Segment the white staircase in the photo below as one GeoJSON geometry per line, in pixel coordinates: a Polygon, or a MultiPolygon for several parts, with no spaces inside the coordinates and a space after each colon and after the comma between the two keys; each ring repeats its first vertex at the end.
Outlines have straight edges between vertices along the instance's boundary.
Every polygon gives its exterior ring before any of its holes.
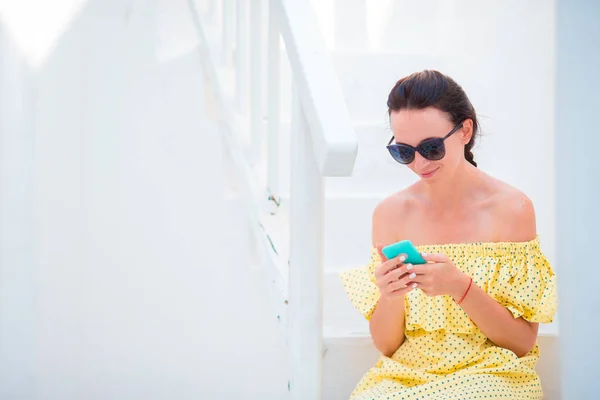
{"type": "MultiPolygon", "coordinates": [[[[353,1],[312,1],[320,23],[323,39],[328,44],[336,78],[352,121],[358,152],[351,177],[325,177],[323,251],[323,398],[329,400],[346,399],[364,372],[376,361],[378,354],[371,341],[366,321],[353,309],[340,284],[338,273],[345,269],[366,263],[370,257],[372,209],[383,197],[408,185],[415,179],[408,169],[396,164],[386,152],[385,145],[391,135],[387,122],[386,103],[388,92],[400,77],[425,68],[438,69],[454,77],[466,90],[481,117],[484,137],[474,153],[479,165],[490,173],[524,190],[535,202],[542,245],[551,262],[555,261],[554,204],[553,169],[553,122],[545,116],[552,115],[553,71],[543,68],[552,63],[553,5],[536,3],[517,7],[499,2],[483,6],[477,1],[377,2],[353,1]],[[509,23],[516,28],[508,36],[502,26],[509,23]],[[537,93],[533,104],[525,98],[525,93],[537,93]],[[544,176],[543,180],[530,179],[539,172],[544,176]],[[530,149],[534,142],[538,146],[533,155],[530,149]],[[361,40],[363,34],[372,35],[361,40]]],[[[274,315],[281,323],[283,336],[289,336],[294,316],[288,314],[288,263],[290,256],[290,204],[294,202],[290,195],[292,147],[290,134],[293,75],[285,48],[279,46],[281,96],[277,98],[281,120],[276,146],[279,162],[276,172],[277,183],[267,182],[269,145],[267,121],[273,100],[252,92],[252,101],[260,100],[261,138],[258,147],[253,147],[248,111],[234,112],[237,120],[229,125],[239,131],[226,133],[249,139],[249,144],[234,152],[247,154],[250,162],[233,170],[250,180],[242,184],[254,188],[254,207],[249,207],[256,248],[269,277],[273,295],[274,315]],[[279,206],[266,199],[273,195],[279,206]],[[261,149],[261,157],[255,158],[257,148],[261,149]]],[[[220,74],[214,88],[231,94],[236,68],[219,64],[221,35],[236,18],[210,16],[207,4],[198,2],[197,12],[203,33],[212,32],[215,36],[207,37],[213,55],[211,67],[220,74]]],[[[541,359],[538,366],[547,399],[559,399],[557,323],[540,328],[541,359]]],[[[258,83],[266,88],[273,76],[263,46],[263,73],[258,83]]],[[[212,2],[215,11],[232,9],[227,0],[212,2]]],[[[218,106],[236,109],[234,105],[222,102],[229,97],[217,92],[218,106]]],[[[270,1],[271,10],[276,3],[287,1],[270,1]]],[[[293,20],[293,15],[277,16],[293,20]]]]}

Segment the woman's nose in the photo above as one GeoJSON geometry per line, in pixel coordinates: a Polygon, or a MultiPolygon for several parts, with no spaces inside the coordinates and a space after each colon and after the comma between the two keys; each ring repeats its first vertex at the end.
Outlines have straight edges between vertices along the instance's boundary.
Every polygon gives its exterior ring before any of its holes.
{"type": "Polygon", "coordinates": [[[414,161],[413,162],[415,169],[419,170],[423,170],[432,161],[425,159],[422,155],[417,152],[416,152],[414,161]]]}

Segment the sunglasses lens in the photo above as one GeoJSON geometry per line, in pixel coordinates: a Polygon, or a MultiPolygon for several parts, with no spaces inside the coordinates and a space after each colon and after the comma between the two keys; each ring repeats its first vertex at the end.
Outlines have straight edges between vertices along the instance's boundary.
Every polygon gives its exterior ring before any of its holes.
{"type": "Polygon", "coordinates": [[[441,139],[433,139],[422,142],[418,147],[418,152],[425,158],[429,160],[438,160],[442,159],[445,155],[445,150],[444,141],[441,139]]]}
{"type": "Polygon", "coordinates": [[[414,159],[415,151],[411,148],[406,146],[395,144],[397,145],[392,145],[388,147],[388,149],[392,157],[398,162],[402,164],[410,164],[414,159]]]}

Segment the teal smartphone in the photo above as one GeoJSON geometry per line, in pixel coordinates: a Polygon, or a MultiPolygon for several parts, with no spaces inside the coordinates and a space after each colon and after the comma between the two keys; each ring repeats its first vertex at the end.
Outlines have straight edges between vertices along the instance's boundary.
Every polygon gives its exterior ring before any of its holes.
{"type": "Polygon", "coordinates": [[[393,244],[383,247],[382,252],[387,258],[387,259],[391,259],[397,257],[401,254],[406,254],[407,256],[405,263],[418,264],[423,264],[427,262],[421,257],[420,253],[410,240],[404,240],[393,244]]]}

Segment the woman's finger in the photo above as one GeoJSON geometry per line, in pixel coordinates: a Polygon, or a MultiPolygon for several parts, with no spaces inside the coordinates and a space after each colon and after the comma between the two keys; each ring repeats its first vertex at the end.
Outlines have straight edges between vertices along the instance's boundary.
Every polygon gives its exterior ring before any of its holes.
{"type": "Polygon", "coordinates": [[[410,284],[412,285],[395,290],[390,293],[390,296],[401,296],[405,295],[413,290],[419,286],[417,285],[416,287],[415,284],[410,284]]]}
{"type": "Polygon", "coordinates": [[[432,254],[426,253],[421,253],[422,258],[427,261],[430,262],[441,263],[450,261],[447,255],[442,253],[430,253],[432,254]]]}
{"type": "Polygon", "coordinates": [[[404,264],[397,268],[386,274],[380,276],[376,276],[376,285],[379,287],[384,287],[392,283],[398,282],[402,277],[407,275],[404,264]]]}
{"type": "Polygon", "coordinates": [[[412,272],[406,277],[408,278],[410,282],[418,283],[420,286],[424,284],[428,283],[431,281],[431,277],[427,275],[423,274],[418,274],[414,272],[412,272]]]}
{"type": "Polygon", "coordinates": [[[416,265],[412,265],[412,267],[408,269],[407,268],[407,272],[413,272],[418,275],[424,275],[428,274],[431,270],[432,266],[429,264],[418,264],[416,265]]]}
{"type": "Polygon", "coordinates": [[[388,260],[385,256],[382,251],[383,245],[381,242],[378,242],[376,245],[377,250],[379,254],[382,263],[383,263],[388,260]]]}
{"type": "Polygon", "coordinates": [[[409,269],[411,264],[402,264],[396,268],[389,271],[384,276],[384,277],[387,282],[393,282],[398,280],[402,277],[408,273],[410,273],[409,269]]]}
{"type": "Polygon", "coordinates": [[[417,283],[413,280],[418,276],[416,274],[412,273],[406,273],[405,275],[391,283],[389,283],[389,286],[392,291],[395,290],[403,288],[409,286],[414,283],[417,283]]]}
{"type": "Polygon", "coordinates": [[[392,292],[407,287],[407,285],[408,281],[401,279],[402,280],[397,280],[394,282],[388,284],[387,288],[388,292],[392,292]]]}
{"type": "Polygon", "coordinates": [[[376,268],[374,272],[376,276],[382,276],[395,269],[406,260],[406,255],[402,254],[401,255],[392,259],[386,261],[381,264],[376,268]]]}

